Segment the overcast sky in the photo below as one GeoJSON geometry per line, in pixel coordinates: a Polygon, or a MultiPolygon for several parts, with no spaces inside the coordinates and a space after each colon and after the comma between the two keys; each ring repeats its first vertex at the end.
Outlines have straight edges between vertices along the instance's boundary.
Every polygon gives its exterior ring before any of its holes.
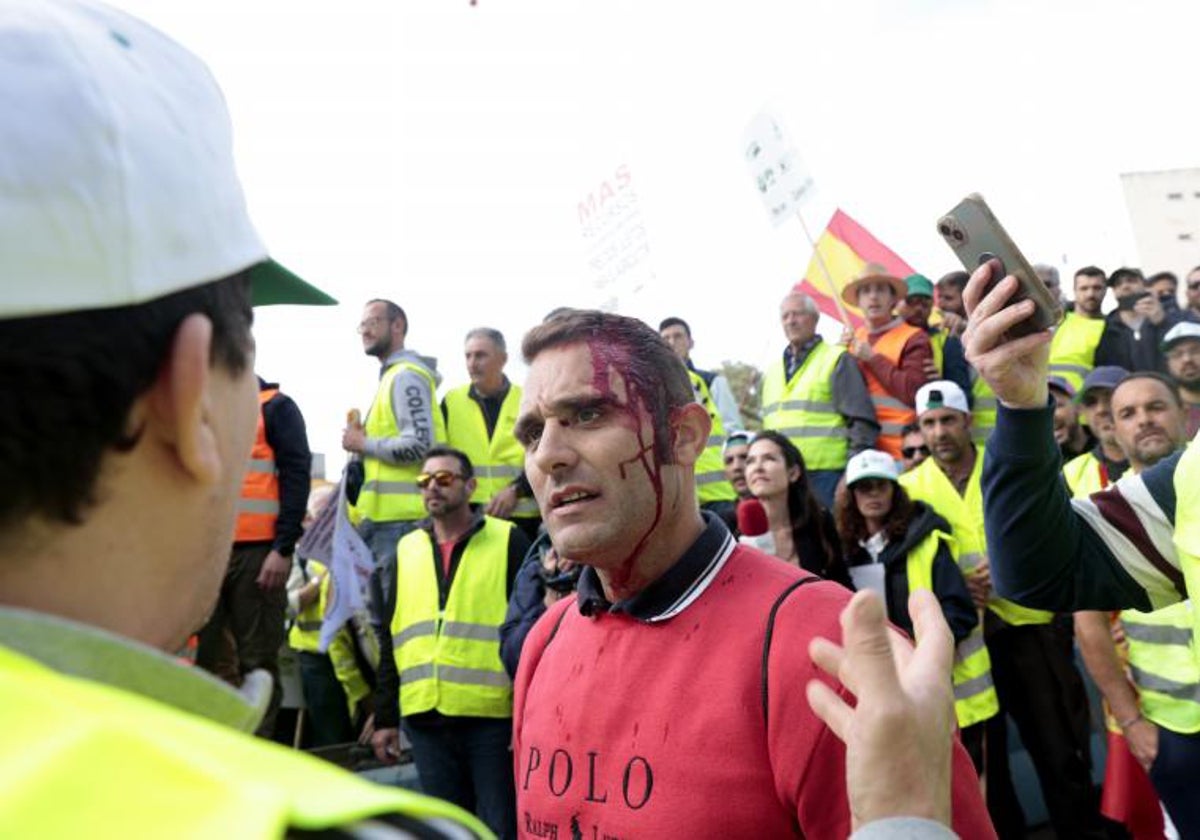
{"type": "Polygon", "coordinates": [[[274,256],[343,301],[332,309],[285,307],[259,312],[259,371],[294,395],[308,419],[311,445],[339,467],[340,429],[348,407],[368,408],[377,371],[354,333],[365,299],[390,296],[410,314],[409,347],[437,357],[447,384],[463,383],[462,336],[470,326],[493,325],[508,335],[517,382],[520,335],[554,306],[599,304],[577,206],[623,166],[630,173],[650,253],[634,274],[650,280],[640,293],[620,297],[620,310],[654,322],[673,313],[690,321],[702,366],[732,358],[762,364],[782,347],[777,301],[803,273],[811,252],[798,223],[770,226],[739,153],[743,128],[764,107],[782,120],[816,180],[819,194],[803,211],[815,235],[838,205],[924,273],[935,277],[958,266],[933,229],[935,219],[968,192],[981,191],[1030,259],[1073,267],[1094,262],[1107,269],[1138,261],[1118,179],[1121,172],[1200,166],[1200,117],[1195,39],[1200,7],[1190,2],[987,2],[979,0],[693,3],[616,0],[586,4],[556,0],[441,0],[306,2],[302,0],[116,0],[196,51],[213,68],[232,109],[239,166],[253,215],[274,256]]]}

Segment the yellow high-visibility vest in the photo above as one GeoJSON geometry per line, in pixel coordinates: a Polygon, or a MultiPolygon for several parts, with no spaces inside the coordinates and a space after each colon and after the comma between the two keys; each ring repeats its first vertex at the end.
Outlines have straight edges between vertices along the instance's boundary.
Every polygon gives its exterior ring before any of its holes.
{"type": "Polygon", "coordinates": [[[345,827],[376,816],[398,813],[425,820],[442,820],[466,826],[482,836],[492,836],[478,820],[455,806],[398,788],[367,782],[326,762],[138,694],[58,672],[11,649],[0,646],[0,774],[6,785],[0,801],[0,824],[6,837],[197,837],[278,838],[293,830],[312,832],[345,827]]]}
{"type": "MultiPolygon", "coordinates": [[[[370,688],[359,667],[353,647],[355,643],[348,627],[343,627],[333,637],[327,651],[336,676],[346,696],[351,720],[353,720],[359,703],[370,694],[370,688]]],[[[288,641],[291,648],[300,652],[319,653],[320,632],[332,581],[330,575],[326,574],[320,580],[317,600],[299,612],[289,632],[288,641]]],[[[326,570],[323,564],[310,558],[306,562],[310,578],[320,577],[326,570]]]]}
{"type": "MultiPolygon", "coordinates": [[[[1182,455],[1176,467],[1173,480],[1176,497],[1174,532],[1173,539],[1180,566],[1189,593],[1200,593],[1200,445],[1194,437],[1182,455]]],[[[1193,612],[1193,635],[1200,627],[1195,609],[1193,612]]]]}
{"type": "Polygon", "coordinates": [[[834,369],[846,348],[819,341],[810,351],[803,364],[787,382],[784,378],[785,370],[781,359],[777,359],[768,369],[763,379],[762,404],[763,427],[786,435],[801,452],[808,470],[841,470],[845,468],[848,455],[848,433],[844,417],[836,411],[833,401],[832,380],[834,369]]]}
{"type": "MultiPolygon", "coordinates": [[[[385,522],[418,520],[426,515],[420,491],[414,482],[422,467],[421,461],[405,464],[389,464],[377,458],[367,457],[363,459],[364,481],[358,498],[351,511],[351,520],[356,524],[360,521],[385,522]]],[[[427,381],[433,425],[433,440],[439,442],[446,441],[444,419],[432,399],[437,385],[430,373],[423,366],[402,360],[388,368],[381,377],[375,398],[364,422],[364,431],[368,438],[396,437],[399,431],[392,404],[392,386],[397,375],[406,370],[416,373],[427,381]]]]}
{"type": "Polygon", "coordinates": [[[704,379],[697,373],[689,369],[688,373],[698,402],[704,407],[713,421],[706,447],[695,465],[695,478],[698,501],[702,504],[723,501],[736,501],[737,495],[731,484],[725,477],[723,459],[723,447],[725,440],[725,432],[722,419],[704,379]]]}
{"type": "Polygon", "coordinates": [[[1100,460],[1092,450],[1081,454],[1066,463],[1062,471],[1072,496],[1079,498],[1084,498],[1105,488],[1108,483],[1103,465],[1100,460]]]}
{"type": "MultiPolygon", "coordinates": [[[[973,469],[967,485],[965,496],[960,494],[933,458],[928,458],[916,468],[901,475],[899,480],[911,498],[924,501],[947,520],[958,543],[960,568],[967,573],[980,563],[987,553],[981,484],[983,453],[977,452],[973,469]]],[[[993,594],[988,599],[987,608],[1011,625],[1047,624],[1053,619],[1053,613],[1024,607],[993,594]]]]}
{"type": "Polygon", "coordinates": [[[985,380],[977,375],[972,385],[972,423],[971,434],[972,440],[981,451],[996,424],[997,406],[997,398],[994,392],[985,380]]]}
{"type": "Polygon", "coordinates": [[[512,716],[512,683],[500,658],[499,630],[507,610],[507,571],[509,538],[514,525],[507,521],[485,516],[483,527],[471,535],[451,583],[444,608],[440,607],[437,562],[430,535],[421,528],[401,537],[397,550],[397,603],[391,627],[396,665],[400,680],[400,706],[403,716],[434,710],[448,716],[504,718],[512,716]]]}
{"type": "Polygon", "coordinates": [[[1155,724],[1173,732],[1189,734],[1200,731],[1200,664],[1197,660],[1194,649],[1192,604],[1189,600],[1147,613],[1125,609],[1120,615],[1129,649],[1129,665],[1139,696],[1143,716],[1155,724]]]}
{"type": "MultiPolygon", "coordinates": [[[[991,674],[990,659],[983,637],[981,622],[956,647],[952,673],[956,718],[961,729],[993,717],[999,712],[999,703],[991,674]]],[[[932,571],[939,543],[945,543],[957,561],[958,552],[955,539],[941,530],[934,530],[908,553],[906,571],[910,593],[923,589],[933,592],[932,571]]]]}
{"type": "MultiPolygon", "coordinates": [[[[469,396],[470,385],[465,385],[447,392],[444,397],[446,408],[446,437],[449,445],[465,453],[472,463],[477,486],[471,498],[472,503],[485,505],[498,493],[522,475],[524,468],[524,450],[513,434],[522,392],[519,386],[511,384],[502,404],[493,435],[489,440],[486,421],[479,404],[469,396]]],[[[511,518],[537,518],[540,514],[535,498],[531,497],[518,497],[516,506],[511,514],[511,518]]]]}
{"type": "Polygon", "coordinates": [[[1101,318],[1088,318],[1075,312],[1068,312],[1055,331],[1050,345],[1049,374],[1061,376],[1071,383],[1075,390],[1079,391],[1087,374],[1093,369],[1095,353],[1105,328],[1105,320],[1101,318]]]}

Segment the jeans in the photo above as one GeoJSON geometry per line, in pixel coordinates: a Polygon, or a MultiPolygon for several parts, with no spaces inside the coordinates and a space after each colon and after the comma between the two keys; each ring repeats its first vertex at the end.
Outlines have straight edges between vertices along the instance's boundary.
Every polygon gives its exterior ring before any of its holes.
{"type": "Polygon", "coordinates": [[[511,748],[512,719],[464,718],[442,717],[431,722],[405,720],[402,725],[410,741],[423,792],[451,802],[475,814],[500,838],[516,837],[515,791],[511,748]]]}
{"type": "Polygon", "coordinates": [[[1200,798],[1196,794],[1195,785],[1200,769],[1200,733],[1185,734],[1172,732],[1160,727],[1158,731],[1158,751],[1149,771],[1151,781],[1181,838],[1200,837],[1200,798]]]}
{"type": "Polygon", "coordinates": [[[356,736],[350,716],[347,697],[341,684],[338,680],[331,661],[327,654],[305,651],[299,651],[298,656],[303,693],[310,727],[309,747],[322,747],[354,741],[356,736]]]}
{"type": "Polygon", "coordinates": [[[835,492],[844,471],[840,469],[834,470],[810,470],[808,472],[809,485],[813,493],[824,508],[833,511],[835,492]]]}

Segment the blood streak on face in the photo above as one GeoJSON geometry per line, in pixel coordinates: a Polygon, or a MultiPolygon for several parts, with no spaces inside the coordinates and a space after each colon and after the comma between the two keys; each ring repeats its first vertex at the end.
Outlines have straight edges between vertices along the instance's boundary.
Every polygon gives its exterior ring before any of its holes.
{"type": "Polygon", "coordinates": [[[610,572],[610,582],[614,590],[623,591],[637,586],[638,582],[634,579],[634,569],[650,538],[662,520],[664,501],[664,491],[662,470],[665,452],[670,452],[669,430],[664,422],[661,429],[657,429],[652,408],[647,405],[643,394],[652,393],[652,383],[637,380],[633,366],[613,352],[615,345],[598,340],[592,340],[589,344],[593,369],[593,386],[619,406],[626,416],[628,425],[638,441],[636,454],[618,463],[622,481],[632,480],[627,467],[638,463],[652,485],[655,504],[653,518],[625,561],[610,572]]]}

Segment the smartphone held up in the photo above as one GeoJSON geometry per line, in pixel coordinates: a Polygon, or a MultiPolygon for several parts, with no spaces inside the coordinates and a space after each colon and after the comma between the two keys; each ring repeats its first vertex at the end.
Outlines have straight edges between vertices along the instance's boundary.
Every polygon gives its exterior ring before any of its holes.
{"type": "Polygon", "coordinates": [[[1011,339],[1048,329],[1056,325],[1064,315],[1059,299],[1047,289],[980,195],[971,193],[937,221],[938,233],[958,257],[967,272],[973,272],[984,263],[992,262],[992,274],[989,289],[1009,274],[1015,276],[1020,286],[1009,303],[1031,298],[1035,304],[1034,314],[1012,327],[1006,337],[1011,339]]]}

